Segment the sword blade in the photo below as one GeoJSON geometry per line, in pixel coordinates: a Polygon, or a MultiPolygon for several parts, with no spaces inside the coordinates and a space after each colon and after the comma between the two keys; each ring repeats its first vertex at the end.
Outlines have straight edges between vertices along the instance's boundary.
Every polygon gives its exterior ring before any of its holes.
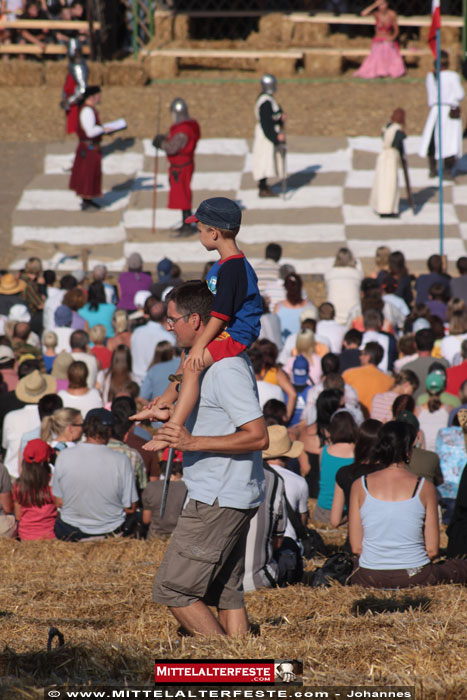
{"type": "Polygon", "coordinates": [[[175,449],[171,447],[169,449],[166,468],[165,477],[162,496],[161,500],[160,511],[160,515],[161,521],[164,516],[168,494],[170,484],[170,480],[172,472],[175,449]]]}

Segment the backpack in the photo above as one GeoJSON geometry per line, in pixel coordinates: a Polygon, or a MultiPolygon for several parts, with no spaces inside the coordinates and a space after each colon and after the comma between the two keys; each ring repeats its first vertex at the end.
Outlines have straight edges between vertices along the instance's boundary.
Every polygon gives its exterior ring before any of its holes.
{"type": "Polygon", "coordinates": [[[337,581],[343,585],[347,585],[347,580],[353,569],[353,557],[349,554],[344,552],[340,552],[328,558],[322,567],[321,567],[314,572],[309,584],[312,587],[329,586],[332,581],[337,581]]]}

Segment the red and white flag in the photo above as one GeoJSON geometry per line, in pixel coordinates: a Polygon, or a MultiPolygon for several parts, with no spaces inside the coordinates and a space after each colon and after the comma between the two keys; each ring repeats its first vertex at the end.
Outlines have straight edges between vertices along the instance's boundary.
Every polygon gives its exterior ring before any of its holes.
{"type": "Polygon", "coordinates": [[[432,0],[432,20],[429,32],[428,39],[428,43],[433,54],[435,59],[437,55],[436,40],[436,34],[437,30],[441,28],[440,0],[432,0]]]}

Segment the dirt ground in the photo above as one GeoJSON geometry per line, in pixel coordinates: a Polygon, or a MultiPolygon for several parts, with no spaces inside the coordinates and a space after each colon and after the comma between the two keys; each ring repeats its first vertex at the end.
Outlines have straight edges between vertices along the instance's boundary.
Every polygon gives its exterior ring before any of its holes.
{"type": "MultiPolygon", "coordinates": [[[[344,77],[331,80],[292,79],[280,81],[277,97],[286,113],[288,133],[296,135],[319,136],[377,136],[394,109],[400,105],[407,111],[407,129],[410,134],[420,133],[427,113],[424,78],[408,78],[395,81],[385,80],[365,82],[344,77]]],[[[156,129],[159,98],[161,103],[161,130],[166,129],[170,122],[169,105],[173,97],[182,96],[188,102],[192,115],[199,120],[204,137],[251,137],[254,128],[253,105],[258,92],[259,79],[253,76],[208,71],[202,72],[185,71],[184,77],[170,81],[162,81],[143,87],[104,87],[100,112],[103,121],[124,116],[128,123],[127,137],[152,137],[156,129]]],[[[14,142],[50,142],[65,138],[63,113],[59,106],[61,88],[42,86],[35,88],[0,88],[0,105],[1,141],[14,142]]]]}

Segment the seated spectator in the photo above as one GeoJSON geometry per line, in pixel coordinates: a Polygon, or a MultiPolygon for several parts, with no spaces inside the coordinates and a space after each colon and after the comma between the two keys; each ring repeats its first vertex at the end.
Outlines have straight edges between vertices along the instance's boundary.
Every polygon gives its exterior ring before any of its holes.
{"type": "MultiPolygon", "coordinates": [[[[431,354],[434,346],[435,336],[431,328],[425,328],[415,332],[415,343],[417,351],[417,358],[404,364],[404,368],[412,371],[417,375],[419,382],[419,387],[414,393],[414,398],[417,400],[420,395],[424,392],[425,388],[426,378],[429,372],[434,359],[431,354]]],[[[449,362],[443,358],[437,361],[446,368],[449,366],[449,362]]]]}
{"type": "Polygon", "coordinates": [[[323,445],[320,456],[320,472],[319,491],[317,503],[313,513],[313,520],[326,524],[330,523],[332,505],[335,487],[336,474],[339,469],[354,462],[354,451],[358,430],[355,422],[350,414],[344,410],[336,412],[331,420],[329,431],[329,440],[323,445]]]}
{"type": "Polygon", "coordinates": [[[54,362],[57,356],[57,352],[58,338],[56,332],[52,331],[44,331],[42,337],[43,353],[42,357],[47,374],[51,373],[54,362]]]}
{"type": "Polygon", "coordinates": [[[378,246],[376,250],[375,257],[375,273],[372,273],[372,276],[377,277],[381,273],[387,273],[389,269],[389,263],[388,265],[389,257],[391,250],[386,246],[378,246]]]}
{"type": "Polygon", "coordinates": [[[367,587],[396,589],[420,585],[431,585],[450,582],[463,583],[467,581],[467,561],[450,560],[437,564],[430,563],[439,553],[439,529],[436,491],[432,484],[411,474],[405,466],[410,459],[413,435],[409,426],[403,423],[389,422],[381,428],[373,457],[375,471],[354,482],[351,492],[349,520],[349,534],[352,551],[360,558],[350,578],[350,583],[367,587]]]}
{"type": "Polygon", "coordinates": [[[98,281],[103,284],[107,303],[117,304],[118,301],[117,296],[117,290],[115,286],[107,282],[106,282],[108,271],[106,266],[102,264],[99,264],[94,266],[92,273],[93,281],[98,281]]]}
{"type": "Polygon", "coordinates": [[[64,351],[69,353],[71,349],[70,344],[70,338],[73,332],[71,327],[72,317],[72,310],[67,306],[63,304],[58,306],[54,314],[54,321],[55,325],[53,329],[57,336],[58,340],[57,349],[57,353],[64,351]]]}
{"type": "Polygon", "coordinates": [[[83,330],[88,332],[89,328],[88,321],[83,318],[78,312],[82,308],[85,306],[87,299],[85,293],[81,287],[77,286],[71,290],[67,291],[63,298],[63,305],[69,307],[72,312],[72,318],[70,326],[73,330],[83,330]]]}
{"type": "Polygon", "coordinates": [[[345,325],[351,308],[359,303],[360,297],[360,285],[363,275],[360,267],[351,252],[348,248],[344,247],[338,250],[333,267],[329,270],[325,272],[326,300],[332,304],[335,310],[335,320],[340,324],[345,325]]]}
{"type": "Polygon", "coordinates": [[[322,372],[321,369],[321,357],[315,352],[316,348],[314,333],[310,330],[305,330],[297,333],[296,339],[295,350],[292,357],[288,360],[283,369],[291,379],[292,375],[292,368],[296,357],[302,356],[307,359],[309,374],[309,379],[313,385],[320,381],[322,372]]]}
{"type": "Polygon", "coordinates": [[[416,413],[422,431],[425,437],[425,445],[428,450],[434,450],[436,438],[440,429],[447,427],[449,412],[449,407],[441,401],[440,394],[444,391],[445,385],[445,378],[442,373],[433,372],[427,375],[426,383],[426,387],[429,398],[425,404],[417,406],[416,413]]]}
{"type": "Polygon", "coordinates": [[[375,280],[371,280],[371,284],[375,286],[368,288],[364,296],[361,301],[358,314],[351,309],[352,319],[350,323],[351,328],[364,332],[365,330],[364,316],[369,312],[376,312],[380,314],[380,319],[378,325],[380,330],[390,333],[394,333],[394,329],[388,318],[394,314],[387,314],[388,307],[392,313],[392,310],[389,305],[384,303],[382,294],[375,280]]]}
{"type": "Polygon", "coordinates": [[[362,341],[363,346],[370,342],[377,342],[383,348],[384,354],[382,360],[377,367],[384,372],[392,372],[394,362],[397,357],[397,346],[395,338],[392,333],[383,331],[382,323],[383,319],[381,312],[375,309],[367,309],[363,315],[363,329],[364,329],[362,341]]]}
{"type": "Polygon", "coordinates": [[[37,405],[40,423],[30,430],[22,434],[18,456],[18,470],[20,471],[22,466],[24,449],[30,440],[41,439],[47,441],[47,439],[43,437],[42,430],[43,421],[45,421],[57,411],[63,407],[62,399],[55,392],[42,396],[37,405]]]}
{"type": "Polygon", "coordinates": [[[453,364],[455,355],[461,352],[461,345],[463,340],[467,339],[467,309],[453,311],[452,314],[448,312],[449,328],[449,333],[441,340],[441,351],[442,357],[446,360],[448,364],[453,364]]]}
{"type": "Polygon", "coordinates": [[[333,305],[329,302],[325,302],[318,307],[318,314],[319,320],[316,329],[318,334],[327,338],[330,342],[330,351],[338,354],[341,352],[343,340],[345,333],[345,328],[335,320],[335,310],[333,305]]]}
{"type": "MultiPolygon", "coordinates": [[[[39,46],[44,52],[46,44],[52,40],[48,29],[37,28],[35,29],[24,29],[20,30],[20,35],[19,44],[33,44],[39,46]]],[[[29,20],[47,20],[48,18],[47,14],[41,7],[39,0],[27,0],[25,9],[20,19],[29,20]]]]}
{"type": "MultiPolygon", "coordinates": [[[[420,425],[416,417],[413,412],[414,409],[412,405],[412,412],[408,407],[398,412],[394,410],[395,416],[395,420],[407,423],[411,427],[413,435],[413,447],[410,461],[407,466],[408,470],[417,476],[425,478],[436,486],[440,486],[443,482],[443,475],[441,471],[439,458],[436,452],[425,449],[419,445],[420,437],[420,425]]],[[[403,394],[395,403],[403,398],[403,394]]],[[[413,398],[405,396],[404,398],[413,398]]]]}
{"type": "Polygon", "coordinates": [[[339,372],[343,373],[348,369],[355,367],[360,367],[361,364],[360,359],[360,347],[362,343],[363,333],[355,329],[350,329],[345,333],[343,341],[343,348],[339,357],[339,372]]]}
{"type": "MultiPolygon", "coordinates": [[[[307,395],[311,387],[309,376],[309,363],[305,356],[299,354],[293,362],[292,371],[292,383],[297,395],[296,399],[295,410],[288,424],[288,428],[295,427],[298,429],[299,424],[303,423],[302,428],[306,425],[303,413],[305,408],[307,395]]],[[[283,398],[288,399],[285,393],[283,398]]]]}
{"type": "Polygon", "coordinates": [[[15,274],[6,271],[1,278],[0,283],[0,316],[7,317],[11,307],[18,304],[21,305],[25,305],[23,295],[26,285],[24,281],[16,278],[15,274]]]}
{"type": "Polygon", "coordinates": [[[368,466],[372,461],[373,450],[377,443],[379,430],[382,425],[381,421],[372,419],[368,419],[361,424],[358,431],[354,452],[354,461],[338,469],[336,476],[336,480],[329,522],[333,528],[337,528],[341,523],[347,521],[350,503],[350,493],[353,482],[367,472],[368,466]]]}
{"type": "Polygon", "coordinates": [[[448,524],[451,520],[454,508],[460,480],[464,467],[467,462],[467,452],[465,442],[465,428],[460,426],[458,415],[454,420],[453,426],[444,428],[439,431],[436,439],[435,450],[440,460],[441,471],[443,476],[443,482],[437,489],[440,499],[440,504],[443,510],[443,523],[448,524]]]}
{"type": "MultiPolygon", "coordinates": [[[[329,352],[330,343],[329,339],[316,333],[317,320],[318,316],[318,312],[315,307],[311,306],[305,308],[301,313],[299,318],[300,322],[300,331],[310,330],[314,333],[315,345],[315,351],[321,358],[329,352]]],[[[298,333],[294,333],[288,336],[278,357],[279,364],[285,365],[289,359],[293,356],[298,333]]]]}
{"type": "MultiPolygon", "coordinates": [[[[147,475],[150,481],[158,480],[160,472],[158,452],[145,450],[144,446],[152,436],[140,426],[135,425],[132,421],[131,427],[124,437],[124,443],[137,450],[144,462],[147,475]]],[[[136,406],[135,399],[128,390],[122,390],[113,401],[111,405],[112,411],[121,403],[124,407],[125,415],[129,417],[133,415],[137,411],[136,406]]]]}
{"type": "Polygon", "coordinates": [[[89,329],[98,324],[103,324],[106,329],[107,337],[111,338],[114,334],[112,323],[112,317],[116,307],[112,304],[107,303],[104,288],[102,282],[93,282],[88,289],[88,300],[86,304],[77,311],[79,315],[88,322],[89,329]]]}
{"type": "Polygon", "coordinates": [[[68,369],[73,361],[72,354],[62,351],[55,359],[52,367],[51,376],[55,378],[56,382],[57,391],[66,390],[69,384],[68,377],[68,369]]]}
{"type": "Polygon", "coordinates": [[[167,387],[169,375],[176,374],[180,366],[180,357],[177,355],[175,347],[167,341],[163,340],[157,344],[152,362],[141,386],[140,396],[145,400],[150,401],[156,397],[162,395],[167,387]]]}
{"type": "Polygon", "coordinates": [[[383,348],[376,342],[370,342],[366,344],[361,352],[361,366],[356,368],[352,368],[345,371],[342,376],[345,382],[351,385],[357,392],[362,409],[366,411],[366,415],[369,416],[373,399],[376,394],[388,391],[393,387],[394,379],[377,368],[383,357],[383,348]]]}
{"type": "Polygon", "coordinates": [[[402,298],[396,294],[397,286],[397,281],[391,275],[387,274],[381,281],[381,296],[383,303],[383,312],[385,321],[391,325],[394,333],[398,336],[403,330],[406,317],[410,314],[410,308],[402,298]]]}
{"type": "Polygon", "coordinates": [[[281,326],[279,318],[276,314],[270,312],[269,304],[266,298],[263,296],[261,298],[263,311],[260,321],[261,323],[261,327],[258,339],[266,338],[272,342],[281,350],[283,346],[281,331],[281,326]]]}
{"type": "Polygon", "coordinates": [[[0,371],[8,392],[14,390],[18,382],[18,374],[15,368],[15,356],[12,347],[7,342],[7,340],[4,336],[3,341],[0,345],[0,371]]]}
{"type": "Polygon", "coordinates": [[[40,439],[46,442],[57,452],[70,447],[75,447],[78,442],[82,439],[83,429],[83,417],[79,410],[72,408],[65,408],[59,407],[53,413],[44,416],[41,421],[40,434],[40,439]]]}
{"type": "MultiPolygon", "coordinates": [[[[407,269],[404,254],[399,251],[395,251],[390,254],[388,260],[389,273],[394,277],[397,283],[395,294],[403,299],[410,308],[413,300],[411,285],[411,277],[407,269]]],[[[382,280],[384,277],[384,273],[380,272],[377,278],[378,283],[381,287],[382,280]]]]}
{"type": "MultiPolygon", "coordinates": [[[[445,367],[437,359],[429,366],[429,374],[434,373],[440,375],[445,387],[447,380],[447,372],[445,367]]],[[[447,391],[443,390],[439,397],[442,403],[450,407],[456,407],[460,405],[460,399],[447,391]]],[[[419,395],[416,401],[417,406],[425,405],[429,399],[429,394],[425,392],[419,395]]]]}
{"type": "Polygon", "coordinates": [[[344,404],[349,412],[353,412],[348,406],[359,408],[359,403],[358,394],[354,388],[344,382],[343,378],[339,373],[339,360],[338,356],[332,353],[327,353],[321,360],[322,377],[320,381],[312,386],[307,395],[305,411],[305,415],[306,425],[316,422],[316,403],[319,395],[325,389],[338,389],[344,393],[344,404]]]}
{"type": "MultiPolygon", "coordinates": [[[[268,426],[269,442],[269,448],[263,452],[263,458],[272,469],[284,480],[286,504],[290,503],[290,508],[298,517],[302,525],[306,526],[308,518],[308,489],[305,479],[289,469],[289,460],[298,457],[303,451],[303,442],[297,441],[292,443],[285,427],[277,425],[268,426]]],[[[288,544],[293,552],[297,547],[299,538],[289,516],[284,536],[283,545],[288,544]]]]}
{"type": "Polygon", "coordinates": [[[89,333],[90,341],[94,344],[90,352],[95,356],[98,363],[98,369],[107,370],[110,366],[112,354],[105,345],[106,334],[106,330],[105,326],[101,324],[97,324],[91,328],[89,333]]]}
{"type": "Polygon", "coordinates": [[[279,278],[279,261],[282,255],[282,247],[276,243],[269,243],[266,247],[264,260],[258,262],[255,266],[255,270],[258,280],[258,287],[261,294],[269,286],[275,283],[279,278]]]}
{"type": "Polygon", "coordinates": [[[296,457],[303,449],[303,443],[291,442],[284,427],[272,424],[268,429],[270,438],[268,450],[263,452],[265,481],[265,497],[250,525],[247,539],[245,563],[244,587],[247,592],[263,588],[281,587],[300,582],[303,571],[303,562],[296,538],[291,537],[291,529],[287,532],[286,526],[291,528],[290,520],[287,515],[289,509],[295,511],[296,517],[306,524],[306,501],[307,489],[302,478],[289,472],[286,467],[290,457],[296,457]],[[288,485],[287,498],[285,487],[286,480],[288,485]],[[286,505],[292,495],[293,501],[286,505]],[[305,499],[299,495],[303,491],[305,499]],[[284,479],[282,472],[286,472],[284,479]]]}
{"type": "Polygon", "coordinates": [[[133,426],[133,422],[128,418],[132,415],[134,406],[130,402],[124,401],[113,402],[111,411],[113,418],[111,437],[107,444],[109,448],[128,457],[134,473],[138,494],[140,497],[148,482],[147,475],[144,462],[138,450],[128,445],[127,442],[128,435],[133,426]]]}
{"type": "Polygon", "coordinates": [[[461,363],[447,368],[446,373],[446,392],[457,397],[461,386],[467,378],[467,340],[463,340],[461,346],[461,357],[462,359],[461,363]]]}
{"type": "Polygon", "coordinates": [[[302,293],[302,280],[300,276],[296,274],[289,274],[283,283],[286,291],[286,296],[285,300],[276,304],[274,311],[278,316],[280,321],[282,338],[284,342],[290,334],[297,333],[300,329],[300,315],[304,308],[312,306],[302,293]]]}
{"type": "Polygon", "coordinates": [[[285,300],[286,296],[286,292],[284,284],[286,278],[291,274],[296,274],[295,266],[288,264],[282,264],[279,269],[279,277],[273,282],[271,282],[261,291],[267,301],[271,309],[274,309],[277,304],[285,300]]]}
{"type": "Polygon", "coordinates": [[[464,466],[461,477],[455,503],[453,514],[446,531],[448,538],[447,557],[465,557],[467,554],[467,471],[464,466]]]}
{"type": "MultiPolygon", "coordinates": [[[[54,314],[57,307],[63,303],[63,299],[67,292],[77,286],[77,280],[72,275],[68,274],[61,278],[58,290],[53,286],[48,284],[46,288],[47,292],[47,297],[44,303],[43,316],[43,326],[45,330],[52,330],[54,326],[54,314]]],[[[44,276],[48,273],[52,271],[45,271],[44,276]]]]}
{"type": "Polygon", "coordinates": [[[459,277],[451,278],[450,283],[450,290],[452,298],[458,298],[467,303],[467,257],[461,256],[457,261],[456,265],[459,273],[459,277]]]}
{"type": "Polygon", "coordinates": [[[124,531],[126,518],[135,512],[138,497],[136,489],[133,470],[127,456],[108,449],[107,444],[111,436],[111,428],[114,421],[112,414],[104,409],[92,410],[86,415],[83,428],[87,440],[73,449],[62,450],[57,458],[51,484],[56,504],[60,511],[54,527],[56,537],[69,541],[76,541],[101,535],[117,534],[124,531]]]}
{"type": "MultiPolygon", "coordinates": [[[[250,350],[257,350],[261,355],[261,367],[257,379],[278,387],[287,395],[287,419],[290,420],[293,414],[295,408],[296,398],[296,393],[287,375],[281,368],[277,366],[277,347],[267,339],[257,340],[251,347],[250,350]]],[[[281,397],[270,395],[266,398],[277,398],[282,400],[282,393],[281,397]]],[[[259,356],[255,361],[256,368],[259,368],[259,356]]]]}
{"type": "Polygon", "coordinates": [[[107,339],[107,347],[112,354],[117,346],[122,344],[128,346],[130,349],[131,339],[131,333],[128,328],[128,315],[126,311],[122,309],[118,309],[113,313],[112,324],[114,331],[114,337],[107,339]]]}
{"type": "Polygon", "coordinates": [[[459,397],[460,405],[455,407],[451,409],[449,416],[448,423],[448,427],[452,427],[454,419],[458,412],[462,408],[467,408],[467,379],[461,384],[458,395],[459,397]]]}
{"type": "Polygon", "coordinates": [[[2,462],[0,462],[0,537],[15,537],[17,532],[16,520],[13,511],[12,486],[10,475],[2,462]]]}
{"type": "Polygon", "coordinates": [[[435,254],[429,257],[427,261],[427,266],[430,273],[419,275],[415,282],[416,298],[416,303],[426,303],[430,297],[432,285],[441,285],[447,298],[449,298],[450,292],[450,276],[443,270],[443,259],[441,255],[435,254]]]}
{"type": "Polygon", "coordinates": [[[393,371],[398,374],[406,364],[418,358],[418,355],[414,337],[411,333],[400,337],[398,341],[398,348],[399,358],[394,363],[393,371]]]}
{"type": "Polygon", "coordinates": [[[444,322],[446,319],[447,305],[446,303],[448,298],[446,288],[443,284],[440,283],[432,284],[429,290],[429,298],[426,303],[431,315],[439,317],[444,322]]]}
{"type": "Polygon", "coordinates": [[[128,272],[124,272],[119,275],[118,282],[118,294],[119,300],[117,306],[118,309],[124,309],[128,311],[134,311],[136,308],[134,301],[135,294],[140,290],[149,291],[152,284],[152,279],[151,275],[143,272],[143,261],[139,253],[132,253],[127,260],[128,272]]]}
{"type": "MultiPolygon", "coordinates": [[[[119,345],[112,354],[109,367],[101,376],[101,391],[104,404],[111,403],[130,381],[134,381],[134,376],[132,372],[132,357],[131,352],[127,345],[119,345]]],[[[167,385],[167,380],[164,388],[165,389],[167,385]]]]}
{"type": "MultiPolygon", "coordinates": [[[[171,483],[169,488],[164,518],[160,519],[160,510],[164,480],[159,480],[151,482],[147,485],[142,494],[143,512],[143,523],[149,525],[148,540],[157,537],[168,538],[174,530],[187,495],[186,485],[183,479],[182,452],[176,450],[170,479],[171,483]]],[[[161,474],[165,475],[168,453],[168,447],[163,453],[160,468],[161,474]]]]}
{"type": "Polygon", "coordinates": [[[35,369],[20,380],[15,389],[15,393],[18,399],[23,402],[24,407],[7,413],[3,422],[3,431],[2,446],[6,452],[4,460],[5,465],[11,477],[18,478],[19,453],[21,444],[21,438],[24,433],[39,426],[40,420],[38,409],[38,401],[47,394],[54,394],[56,387],[55,379],[35,369]]]}
{"type": "MultiPolygon", "coordinates": [[[[4,393],[2,393],[0,404],[0,435],[3,435],[3,427],[5,416],[10,412],[21,408],[25,406],[25,402],[18,398],[16,394],[16,386],[15,390],[4,393]]],[[[34,359],[24,359],[17,364],[18,377],[18,381],[35,370],[40,370],[40,366],[38,361],[34,359]]]]}
{"type": "Polygon", "coordinates": [[[55,539],[54,528],[57,513],[57,509],[50,485],[51,470],[50,463],[54,456],[54,451],[47,443],[40,439],[36,439],[31,441],[26,445],[23,456],[21,472],[13,490],[13,496],[15,517],[18,522],[18,535],[21,540],[55,539]]]}
{"type": "Polygon", "coordinates": [[[11,343],[17,362],[23,355],[31,355],[39,360],[42,368],[43,367],[42,352],[40,346],[35,344],[35,339],[31,340],[31,328],[28,322],[20,321],[14,324],[11,339],[11,343]]]}
{"type": "Polygon", "coordinates": [[[70,365],[67,373],[69,384],[67,389],[59,391],[58,394],[62,400],[65,407],[70,408],[75,408],[85,415],[92,409],[102,407],[102,399],[97,389],[89,389],[87,385],[88,371],[86,364],[80,361],[73,361],[70,365]]]}
{"type": "Polygon", "coordinates": [[[147,320],[145,324],[138,327],[133,331],[131,338],[131,350],[133,365],[133,369],[136,380],[141,384],[144,379],[153,359],[155,350],[158,343],[163,340],[167,340],[170,344],[175,345],[173,333],[168,331],[165,324],[166,316],[166,305],[151,295],[146,300],[144,306],[144,315],[147,320]]]}
{"type": "Polygon", "coordinates": [[[383,423],[385,423],[393,419],[392,410],[393,403],[397,397],[403,394],[407,394],[412,395],[419,385],[418,379],[414,372],[403,369],[400,373],[395,376],[394,385],[390,391],[380,394],[376,394],[373,398],[371,409],[371,418],[375,419],[383,423]]]}
{"type": "Polygon", "coordinates": [[[78,330],[73,332],[70,338],[71,354],[74,361],[80,361],[85,363],[88,369],[88,375],[87,384],[88,388],[95,388],[97,377],[97,360],[89,351],[89,337],[88,333],[82,330],[78,330]]]}

